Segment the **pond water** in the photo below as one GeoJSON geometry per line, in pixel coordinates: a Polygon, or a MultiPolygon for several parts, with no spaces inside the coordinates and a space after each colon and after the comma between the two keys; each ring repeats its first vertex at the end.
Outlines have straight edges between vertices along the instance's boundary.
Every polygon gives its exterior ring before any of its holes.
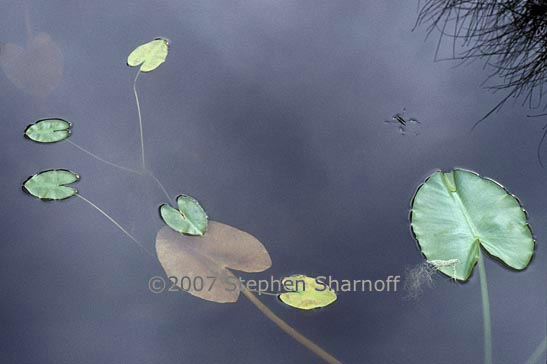
{"type": "MultiPolygon", "coordinates": [[[[29,176],[48,168],[70,168],[82,177],[76,185],[80,193],[116,219],[131,234],[153,252],[156,234],[163,225],[158,212],[160,204],[171,204],[180,192],[198,198],[211,219],[237,227],[257,237],[269,251],[273,264],[265,273],[242,274],[243,278],[267,279],[299,273],[340,279],[387,279],[425,262],[412,235],[408,218],[411,200],[419,184],[436,169],[466,168],[500,182],[518,196],[529,215],[537,249],[529,268],[516,272],[492,259],[485,259],[492,316],[493,363],[524,363],[545,336],[547,175],[535,156],[545,118],[526,118],[530,111],[511,101],[470,132],[472,126],[502,97],[479,86],[487,74],[479,62],[455,68],[455,62],[433,62],[437,44],[434,36],[427,40],[424,27],[412,31],[417,16],[417,1],[391,3],[374,1],[5,1],[0,14],[0,56],[8,43],[27,47],[38,34],[45,33],[35,43],[56,46],[39,63],[30,55],[19,63],[40,69],[38,74],[26,75],[26,83],[13,82],[6,72],[0,73],[2,193],[0,273],[2,277],[0,360],[13,363],[317,363],[321,360],[294,341],[260,313],[243,295],[232,305],[208,302],[181,292],[150,293],[148,284],[151,277],[165,275],[157,259],[144,254],[140,248],[81,198],[42,203],[21,191],[21,184],[29,176]],[[68,139],[107,160],[131,168],[141,164],[137,111],[132,88],[137,69],[126,67],[127,56],[135,47],[156,37],[169,38],[168,60],[154,72],[140,75],[137,85],[142,111],[147,166],[163,184],[173,201],[169,201],[151,178],[125,172],[102,163],[65,142],[46,145],[31,142],[21,136],[26,125],[47,117],[60,117],[73,123],[73,135],[68,139]],[[397,123],[384,123],[395,115],[420,120],[400,133],[397,123]]],[[[477,269],[466,284],[453,282],[441,275],[415,300],[404,300],[405,292],[343,292],[330,307],[306,312],[283,305],[275,296],[261,296],[260,300],[288,323],[345,363],[481,363],[483,355],[480,283],[477,269]]]]}

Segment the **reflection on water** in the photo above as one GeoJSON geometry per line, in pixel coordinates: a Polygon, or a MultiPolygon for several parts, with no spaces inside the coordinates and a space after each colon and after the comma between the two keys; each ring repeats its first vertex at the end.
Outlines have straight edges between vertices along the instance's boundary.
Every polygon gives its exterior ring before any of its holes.
{"type": "Polygon", "coordinates": [[[10,43],[0,44],[0,66],[8,79],[19,89],[32,96],[39,97],[43,97],[49,94],[58,86],[62,79],[63,75],[63,56],[59,47],[46,32],[41,32],[36,35],[33,34],[29,19],[28,8],[25,6],[25,20],[27,28],[27,42],[24,47],[19,45],[10,43]]]}

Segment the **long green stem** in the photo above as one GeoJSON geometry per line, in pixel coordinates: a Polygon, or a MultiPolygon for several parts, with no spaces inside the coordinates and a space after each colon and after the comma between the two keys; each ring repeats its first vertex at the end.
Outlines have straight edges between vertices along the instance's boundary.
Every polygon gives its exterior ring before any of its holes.
{"type": "MultiPolygon", "coordinates": [[[[547,336],[546,336],[530,356],[525,363],[526,364],[535,364],[542,363],[545,362],[541,360],[542,355],[547,351],[547,336]]],[[[542,358],[545,359],[545,357],[542,358]]]]}
{"type": "Polygon", "coordinates": [[[479,258],[478,263],[480,282],[482,304],[483,318],[484,346],[484,364],[492,364],[492,346],[491,323],[490,308],[488,291],[485,268],[482,252],[479,252],[479,258]]]}
{"type": "Polygon", "coordinates": [[[146,169],[145,158],[144,145],[143,128],[141,111],[139,99],[136,86],[138,78],[139,78],[141,72],[139,67],[133,83],[133,90],[136,102],[139,123],[140,137],[141,147],[141,151],[142,169],[144,170],[146,169]]]}
{"type": "Polygon", "coordinates": [[[255,296],[242,286],[241,290],[244,295],[267,317],[274,323],[294,339],[329,364],[342,364],[340,361],[325,351],[317,345],[297,331],[276,315],[255,296]]]}
{"type": "Polygon", "coordinates": [[[96,205],[92,202],[80,194],[76,194],[77,198],[78,197],[87,203],[103,215],[119,229],[128,237],[132,240],[144,251],[149,255],[153,257],[155,257],[155,255],[145,248],[143,244],[134,237],[127,231],[114,219],[103,210],[96,205]]]}
{"type": "Polygon", "coordinates": [[[88,150],[82,147],[69,139],[66,139],[67,142],[75,147],[81,151],[102,162],[113,167],[132,173],[141,175],[144,173],[143,172],[122,166],[104,159],[100,157],[88,150]]]}

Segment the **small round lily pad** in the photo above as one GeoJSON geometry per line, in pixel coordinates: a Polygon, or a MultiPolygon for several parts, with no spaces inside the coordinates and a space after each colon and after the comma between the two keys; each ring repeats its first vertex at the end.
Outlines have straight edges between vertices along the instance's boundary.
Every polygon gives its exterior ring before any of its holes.
{"type": "Polygon", "coordinates": [[[160,207],[160,213],[161,217],[166,224],[174,230],[180,233],[191,235],[196,235],[200,236],[204,235],[207,229],[208,218],[204,210],[201,206],[198,201],[191,197],[186,195],[179,195],[177,198],[178,209],[172,207],[166,204],[162,204],[160,207]]]}
{"type": "Polygon", "coordinates": [[[43,171],[28,178],[23,185],[23,190],[33,196],[43,200],[64,200],[77,194],[77,189],[65,185],[79,181],[79,176],[71,171],[63,169],[54,169],[52,170],[43,171]]]}
{"type": "Polygon", "coordinates": [[[129,54],[127,61],[128,66],[135,67],[140,65],[140,72],[150,72],[154,70],[164,63],[168,53],[169,44],[167,40],[162,38],[157,38],[157,39],[139,46],[129,54]]]}
{"type": "Polygon", "coordinates": [[[336,301],[337,297],[336,293],[329,287],[325,284],[318,282],[314,278],[303,275],[293,275],[282,279],[282,284],[285,289],[290,291],[294,290],[294,292],[286,292],[279,295],[280,300],[284,303],[292,307],[304,310],[309,310],[327,306],[336,301]]]}
{"type": "Polygon", "coordinates": [[[43,143],[53,143],[61,141],[69,137],[71,133],[71,123],[65,120],[57,118],[53,118],[49,119],[43,119],[27,126],[24,132],[25,137],[36,142],[43,143]]]}

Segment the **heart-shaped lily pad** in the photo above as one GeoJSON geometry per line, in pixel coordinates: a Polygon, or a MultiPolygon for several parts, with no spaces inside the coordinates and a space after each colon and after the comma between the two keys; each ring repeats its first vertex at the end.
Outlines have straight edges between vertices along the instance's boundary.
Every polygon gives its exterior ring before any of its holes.
{"type": "Polygon", "coordinates": [[[437,267],[443,273],[453,278],[464,281],[470,277],[473,268],[479,258],[480,246],[512,268],[520,270],[526,268],[532,257],[534,249],[534,240],[525,212],[516,197],[510,194],[498,183],[467,170],[456,169],[449,172],[438,171],[431,175],[418,189],[413,200],[410,218],[412,230],[420,246],[422,252],[429,261],[459,261],[457,265],[437,267]]]}
{"type": "Polygon", "coordinates": [[[177,198],[178,210],[166,204],[162,204],[160,207],[160,215],[165,223],[174,230],[180,233],[192,235],[197,235],[201,236],[205,234],[208,224],[208,218],[204,210],[201,206],[198,201],[191,197],[186,195],[179,195],[177,198]]]}
{"type": "Polygon", "coordinates": [[[25,130],[24,136],[32,140],[41,143],[54,143],[65,139],[69,137],[71,133],[70,129],[71,127],[71,123],[62,119],[55,118],[53,119],[43,119],[29,125],[25,130]]]}
{"type": "Polygon", "coordinates": [[[295,275],[283,278],[282,283],[283,286],[286,290],[295,292],[286,292],[279,295],[280,300],[284,303],[292,307],[304,310],[309,310],[327,306],[336,301],[337,297],[335,292],[323,282],[319,282],[314,278],[303,275],[295,275]]]}
{"type": "Polygon", "coordinates": [[[9,80],[18,88],[33,96],[43,97],[48,95],[59,85],[63,75],[63,56],[61,50],[48,34],[44,33],[39,33],[31,39],[25,48],[14,44],[9,43],[0,45],[0,66],[9,80]]]}
{"type": "Polygon", "coordinates": [[[128,55],[127,64],[132,67],[140,66],[140,72],[149,72],[154,70],[165,62],[168,52],[169,45],[167,40],[162,38],[157,38],[157,39],[139,46],[128,55]]]}
{"type": "Polygon", "coordinates": [[[159,230],[156,240],[156,251],[161,265],[174,284],[180,289],[205,300],[223,303],[237,301],[240,291],[239,280],[226,268],[247,272],[261,272],[271,267],[271,259],[265,247],[253,236],[236,228],[218,222],[210,221],[208,233],[201,237],[180,234],[165,226],[159,230]]]}
{"type": "Polygon", "coordinates": [[[73,183],[79,180],[79,176],[71,171],[63,169],[55,169],[41,172],[28,178],[23,185],[23,189],[30,194],[43,200],[62,200],[73,196],[77,194],[77,190],[75,188],[66,186],[64,185],[73,183]]]}

